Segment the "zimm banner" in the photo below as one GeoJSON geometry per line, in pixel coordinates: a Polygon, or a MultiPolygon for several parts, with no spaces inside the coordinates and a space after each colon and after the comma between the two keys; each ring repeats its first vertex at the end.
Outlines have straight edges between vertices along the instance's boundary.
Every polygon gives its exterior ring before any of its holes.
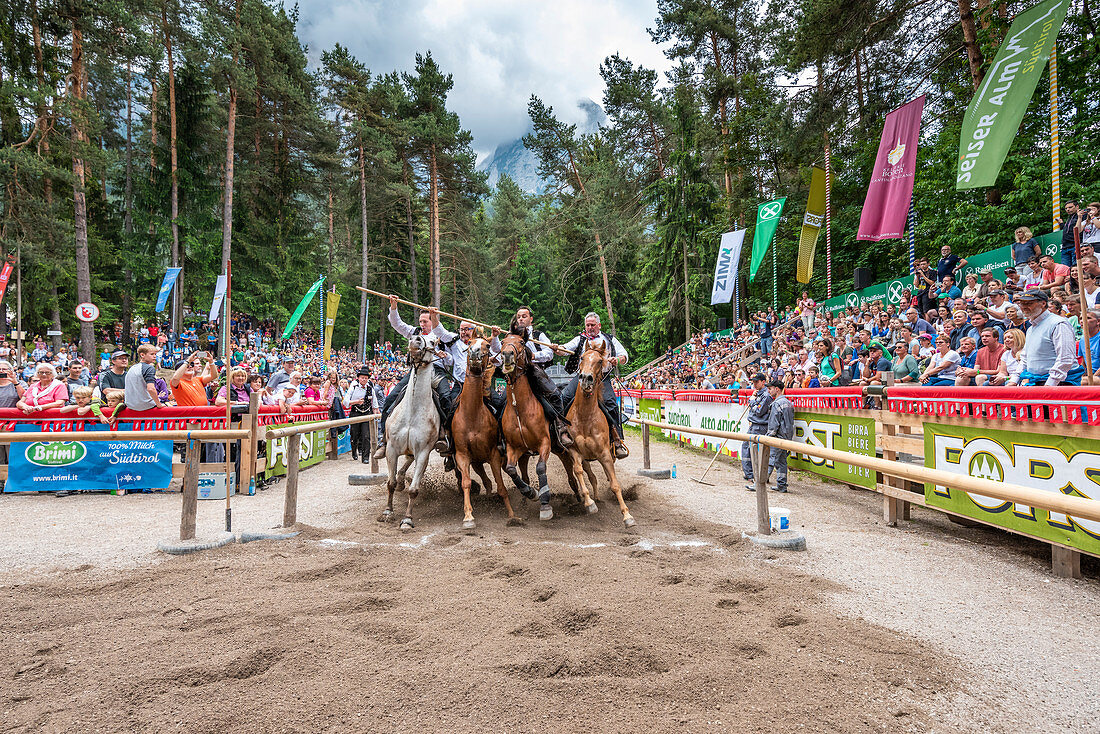
{"type": "MultiPolygon", "coordinates": [[[[913,291],[913,278],[909,274],[901,277],[829,299],[820,305],[827,312],[833,314],[843,311],[848,307],[861,308],[866,304],[877,300],[882,301],[883,305],[900,304],[902,291],[908,288],[913,291]]],[[[1003,281],[1005,277],[1005,268],[1014,265],[1011,246],[1006,246],[967,258],[968,263],[959,273],[960,286],[965,284],[965,276],[972,273],[977,274],[980,270],[989,267],[994,278],[1003,281]]],[[[1042,246],[1044,252],[1057,258],[1060,251],[1061,230],[1037,238],[1042,246]]]]}
{"type": "MultiPolygon", "coordinates": [[[[926,466],[959,474],[1016,484],[1046,491],[1100,500],[1100,441],[1055,435],[925,423],[924,428],[926,466]]],[[[926,504],[1029,536],[1066,545],[1094,555],[1100,554],[1100,523],[932,484],[925,484],[926,504]]]]}

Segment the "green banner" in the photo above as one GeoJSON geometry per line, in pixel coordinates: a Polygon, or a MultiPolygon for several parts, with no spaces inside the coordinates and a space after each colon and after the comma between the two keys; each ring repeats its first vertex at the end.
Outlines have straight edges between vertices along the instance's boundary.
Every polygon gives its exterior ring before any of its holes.
{"type": "MultiPolygon", "coordinates": [[[[795,412],[795,441],[812,446],[838,450],[871,457],[876,456],[875,435],[875,423],[873,419],[802,412],[795,412]]],[[[877,480],[874,471],[851,465],[801,454],[792,453],[788,458],[788,467],[811,472],[849,484],[875,489],[877,480]]]]}
{"type": "MultiPolygon", "coordinates": [[[[926,467],[1029,487],[1046,491],[1100,500],[1100,441],[1061,436],[1052,432],[1040,433],[997,430],[925,423],[924,427],[926,467]]],[[[925,490],[926,504],[1030,536],[1070,546],[1095,555],[1100,553],[1100,523],[939,486],[927,484],[925,490]]]]}
{"type": "MultiPolygon", "coordinates": [[[[902,291],[908,287],[912,292],[913,278],[907,275],[893,280],[873,285],[859,291],[855,291],[826,300],[820,306],[832,315],[844,310],[849,306],[861,308],[867,303],[880,300],[884,306],[889,304],[900,305],[902,291]]],[[[960,272],[958,276],[960,287],[965,286],[965,275],[972,273],[977,273],[986,267],[990,268],[994,278],[1004,283],[1005,275],[1005,268],[1013,265],[1013,257],[1010,245],[969,257],[967,264],[960,272]]],[[[1045,253],[1058,258],[1060,250],[1061,232],[1057,231],[1037,238],[1045,253]]]]}
{"type": "MultiPolygon", "coordinates": [[[[638,400],[638,416],[643,419],[650,420],[656,422],[662,422],[661,409],[661,402],[659,399],[647,398],[642,398],[638,400]]],[[[646,427],[651,433],[651,435],[659,435],[659,429],[651,427],[646,427]]]]}
{"type": "Polygon", "coordinates": [[[286,339],[294,329],[304,312],[324,281],[325,277],[321,276],[310,288],[302,299],[293,313],[280,339],[286,339]]]}
{"type": "Polygon", "coordinates": [[[751,255],[750,272],[750,281],[755,280],[755,275],[766,254],[768,248],[776,232],[782,213],[786,197],[759,204],[758,211],[758,217],[754,232],[753,247],[751,255]]]}
{"type": "Polygon", "coordinates": [[[1070,4],[1070,0],[1046,0],[1016,17],[965,114],[960,139],[956,189],[961,190],[994,185],[1045,66],[1070,4]]]}
{"type": "MultiPolygon", "coordinates": [[[[305,468],[321,462],[325,457],[327,430],[320,430],[302,434],[299,446],[299,468],[305,468]]],[[[287,471],[287,448],[289,444],[289,437],[268,440],[266,446],[266,465],[264,475],[266,479],[275,476],[285,476],[287,471]]],[[[268,428],[279,428],[292,424],[279,424],[268,428]]]]}

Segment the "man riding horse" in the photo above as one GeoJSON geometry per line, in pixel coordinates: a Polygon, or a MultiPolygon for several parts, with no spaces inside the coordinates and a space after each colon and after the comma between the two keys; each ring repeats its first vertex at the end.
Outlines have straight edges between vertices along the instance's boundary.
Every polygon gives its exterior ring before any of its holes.
{"type": "MultiPolygon", "coordinates": [[[[516,312],[510,325],[510,333],[524,333],[527,339],[526,346],[530,356],[529,379],[532,390],[543,406],[555,437],[563,448],[571,448],[575,443],[567,427],[568,423],[565,418],[566,408],[561,395],[555,383],[550,379],[545,370],[545,366],[554,360],[554,353],[546,344],[552,343],[544,333],[534,328],[531,308],[522,305],[516,312]]],[[[500,330],[494,327],[492,340],[490,344],[490,352],[495,356],[499,354],[502,346],[499,337],[500,330]]]]}
{"type": "MultiPolygon", "coordinates": [[[[454,382],[450,370],[455,365],[451,353],[441,351],[437,354],[433,364],[432,386],[435,394],[435,404],[441,420],[440,434],[435,448],[445,453],[453,452],[446,429],[449,416],[453,413],[452,406],[452,387],[454,382]]],[[[419,317],[419,327],[414,327],[402,321],[398,312],[398,298],[390,294],[389,322],[396,332],[408,339],[418,335],[432,335],[438,324],[438,312],[423,311],[419,317]]],[[[374,455],[378,460],[386,457],[385,435],[386,422],[394,407],[403,397],[411,373],[411,369],[394,387],[388,395],[382,408],[380,423],[380,434],[383,438],[374,455]]],[[[461,362],[464,376],[465,359],[461,362]]]]}
{"type": "MultiPolygon", "coordinates": [[[[597,344],[603,344],[606,351],[606,359],[609,370],[616,365],[628,362],[628,355],[626,349],[617,339],[603,333],[599,316],[592,311],[585,316],[584,332],[564,345],[554,345],[553,349],[560,356],[572,351],[575,357],[570,359],[570,363],[578,362],[584,351],[597,344]]],[[[600,406],[607,417],[611,427],[611,435],[616,458],[624,459],[630,454],[623,440],[622,422],[610,378],[601,382],[600,406]]],[[[577,391],[580,375],[575,375],[563,391],[562,397],[566,410],[571,406],[577,391]]],[[[567,371],[575,371],[567,366],[567,371]]]]}

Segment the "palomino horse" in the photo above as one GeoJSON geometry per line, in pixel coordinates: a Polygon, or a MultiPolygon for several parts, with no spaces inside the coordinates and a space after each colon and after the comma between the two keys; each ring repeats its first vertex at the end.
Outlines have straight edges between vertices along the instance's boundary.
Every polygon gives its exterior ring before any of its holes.
{"type": "Polygon", "coordinates": [[[475,527],[470,496],[472,483],[471,470],[475,468],[488,490],[490,482],[484,471],[484,463],[490,463],[498,494],[502,498],[509,517],[508,524],[517,523],[501,473],[502,458],[498,448],[500,429],[497,421],[484,402],[486,373],[490,357],[488,342],[480,337],[471,341],[468,346],[466,380],[463,386],[451,427],[455,448],[455,461],[460,474],[464,505],[463,528],[470,529],[475,527]]]}
{"type": "MultiPolygon", "coordinates": [[[[502,338],[501,367],[506,383],[506,403],[501,423],[506,444],[506,471],[522,494],[529,499],[538,498],[540,503],[540,520],[550,520],[553,516],[546,474],[546,461],[552,449],[548,424],[541,404],[532,391],[527,376],[529,361],[524,335],[510,334],[502,338]],[[536,472],[539,483],[538,494],[521,476],[517,464],[529,454],[537,455],[536,472]]],[[[582,481],[579,486],[580,498],[588,511],[593,513],[595,507],[582,481]]]]}
{"type": "Polygon", "coordinates": [[[400,525],[402,531],[414,528],[411,516],[413,502],[417,496],[430,454],[439,435],[440,421],[433,399],[432,365],[439,347],[438,336],[417,334],[409,339],[410,378],[404,396],[393,409],[386,426],[386,453],[389,476],[387,484],[389,503],[379,519],[385,521],[392,520],[394,494],[399,486],[404,487],[406,472],[410,464],[416,462],[408,494],[409,498],[406,514],[400,525]],[[399,473],[396,469],[398,457],[408,457],[399,473]]]}
{"type": "MultiPolygon", "coordinates": [[[[619,504],[625,526],[630,528],[636,524],[623,499],[621,487],[614,468],[615,459],[610,440],[610,425],[599,404],[601,384],[606,375],[606,348],[603,341],[594,345],[580,345],[578,349],[584,349],[579,366],[579,383],[575,398],[567,414],[577,443],[573,449],[583,464],[592,486],[591,494],[594,499],[597,494],[595,475],[589,469],[589,462],[596,461],[602,466],[619,504]]],[[[578,481],[584,481],[578,469],[578,481]]]]}

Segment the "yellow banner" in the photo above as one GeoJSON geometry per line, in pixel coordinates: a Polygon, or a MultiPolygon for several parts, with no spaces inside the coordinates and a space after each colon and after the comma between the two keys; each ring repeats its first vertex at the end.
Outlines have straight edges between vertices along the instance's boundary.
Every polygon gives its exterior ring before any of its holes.
{"type": "Polygon", "coordinates": [[[801,232],[797,265],[796,280],[801,283],[808,283],[812,277],[814,255],[818,237],[823,224],[826,206],[825,177],[825,169],[815,166],[812,169],[811,182],[807,207],[801,232]]]}
{"type": "Polygon", "coordinates": [[[331,345],[332,335],[335,319],[341,296],[335,292],[327,293],[328,297],[325,306],[326,313],[325,318],[323,358],[326,362],[329,359],[331,351],[331,345]]]}

